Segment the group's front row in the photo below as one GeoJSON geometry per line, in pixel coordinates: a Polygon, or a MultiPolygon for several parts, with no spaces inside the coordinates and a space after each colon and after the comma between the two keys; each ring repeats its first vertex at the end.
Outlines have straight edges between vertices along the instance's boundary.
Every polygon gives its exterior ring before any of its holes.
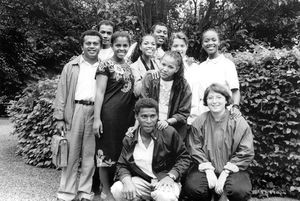
{"type": "Polygon", "coordinates": [[[186,200],[197,200],[210,201],[213,195],[217,199],[227,199],[231,201],[245,201],[249,199],[251,195],[251,185],[249,176],[246,171],[254,156],[253,139],[250,127],[244,118],[232,119],[226,107],[230,102],[230,93],[226,88],[218,84],[213,84],[206,89],[204,97],[204,103],[208,106],[209,111],[199,116],[193,123],[185,144],[175,129],[170,126],[162,130],[157,129],[156,126],[158,119],[158,105],[156,101],[150,98],[145,98],[138,100],[135,106],[135,115],[136,119],[139,123],[139,127],[135,132],[133,137],[126,136],[123,141],[123,148],[117,164],[116,175],[116,182],[111,186],[111,191],[115,200],[152,200],[163,201],[165,200],[174,201],[180,198],[186,200]]]}

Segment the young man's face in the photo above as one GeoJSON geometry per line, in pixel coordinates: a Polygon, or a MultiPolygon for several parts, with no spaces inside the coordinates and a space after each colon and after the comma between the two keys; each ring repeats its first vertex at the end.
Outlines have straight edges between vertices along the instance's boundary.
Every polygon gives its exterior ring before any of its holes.
{"type": "Polygon", "coordinates": [[[155,108],[141,108],[141,109],[138,114],[135,115],[136,119],[136,121],[137,119],[141,128],[141,131],[151,134],[155,128],[156,124],[158,120],[158,116],[157,112],[155,108]]]}
{"type": "Polygon", "coordinates": [[[168,37],[168,31],[167,27],[159,25],[156,25],[153,31],[153,35],[155,36],[157,41],[157,45],[160,46],[164,44],[168,37]]]}
{"type": "Polygon", "coordinates": [[[99,31],[100,34],[102,39],[102,44],[105,48],[106,47],[110,46],[112,34],[113,34],[113,27],[110,25],[106,25],[104,24],[100,26],[99,31]]]}
{"type": "Polygon", "coordinates": [[[100,50],[100,42],[101,40],[99,36],[87,35],[85,37],[84,35],[84,40],[82,46],[82,50],[84,54],[84,58],[85,56],[87,60],[88,59],[93,60],[98,58],[98,54],[100,50]]]}

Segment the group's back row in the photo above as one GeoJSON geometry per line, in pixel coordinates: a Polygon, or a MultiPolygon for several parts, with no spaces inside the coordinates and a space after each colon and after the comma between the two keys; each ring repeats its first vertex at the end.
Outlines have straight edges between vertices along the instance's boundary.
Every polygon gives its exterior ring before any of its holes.
{"type": "Polygon", "coordinates": [[[239,105],[240,97],[238,76],[234,63],[219,52],[220,39],[218,33],[212,29],[206,30],[202,36],[202,46],[208,55],[207,60],[200,64],[185,55],[188,48],[188,37],[182,32],[172,33],[170,40],[170,51],[164,51],[162,47],[168,39],[168,27],[161,22],[152,26],[151,33],[142,37],[138,42],[131,44],[129,34],[125,32],[113,32],[114,26],[111,21],[102,21],[99,25],[99,32],[91,30],[84,32],[81,37],[82,54],[65,65],[60,80],[54,106],[55,110],[54,116],[57,120],[57,129],[66,131],[70,146],[70,155],[68,167],[63,169],[60,185],[57,197],[62,200],[71,200],[75,198],[78,192],[80,198],[91,200],[93,195],[91,190],[94,167],[93,162],[96,149],[96,157],[101,182],[103,186],[102,194],[111,197],[110,187],[113,181],[115,167],[122,149],[122,143],[125,133],[129,135],[139,128],[139,122],[134,120],[134,105],[138,98],[151,98],[158,102],[158,114],[157,129],[163,130],[172,125],[184,140],[193,122],[199,115],[208,110],[204,98],[204,92],[212,83],[218,83],[227,89],[232,101],[225,106],[231,104],[230,111],[232,118],[240,116],[239,105]],[[78,165],[81,156],[81,173],[78,190],[75,186],[77,175],[76,169],[78,165]],[[95,134],[98,138],[94,139],[95,134]]]}

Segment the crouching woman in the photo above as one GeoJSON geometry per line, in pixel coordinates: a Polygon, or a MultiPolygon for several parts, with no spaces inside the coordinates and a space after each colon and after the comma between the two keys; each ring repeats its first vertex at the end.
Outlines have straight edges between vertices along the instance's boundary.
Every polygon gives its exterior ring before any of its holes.
{"type": "Polygon", "coordinates": [[[254,156],[253,137],[251,129],[243,117],[236,119],[230,118],[230,112],[225,108],[230,104],[231,100],[230,91],[225,87],[219,84],[212,84],[206,90],[204,94],[204,105],[209,107],[209,111],[201,115],[193,122],[191,131],[188,137],[188,148],[195,164],[190,169],[187,176],[183,190],[185,195],[191,200],[197,200],[210,201],[212,196],[219,197],[226,197],[231,201],[245,201],[249,199],[251,195],[251,184],[249,175],[246,171],[254,156]]]}

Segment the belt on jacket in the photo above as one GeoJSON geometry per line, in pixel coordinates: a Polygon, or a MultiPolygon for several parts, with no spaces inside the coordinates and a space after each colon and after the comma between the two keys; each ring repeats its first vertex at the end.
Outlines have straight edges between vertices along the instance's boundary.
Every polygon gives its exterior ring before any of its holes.
{"type": "Polygon", "coordinates": [[[75,104],[89,105],[94,105],[94,102],[93,101],[83,100],[75,100],[75,104]]]}

